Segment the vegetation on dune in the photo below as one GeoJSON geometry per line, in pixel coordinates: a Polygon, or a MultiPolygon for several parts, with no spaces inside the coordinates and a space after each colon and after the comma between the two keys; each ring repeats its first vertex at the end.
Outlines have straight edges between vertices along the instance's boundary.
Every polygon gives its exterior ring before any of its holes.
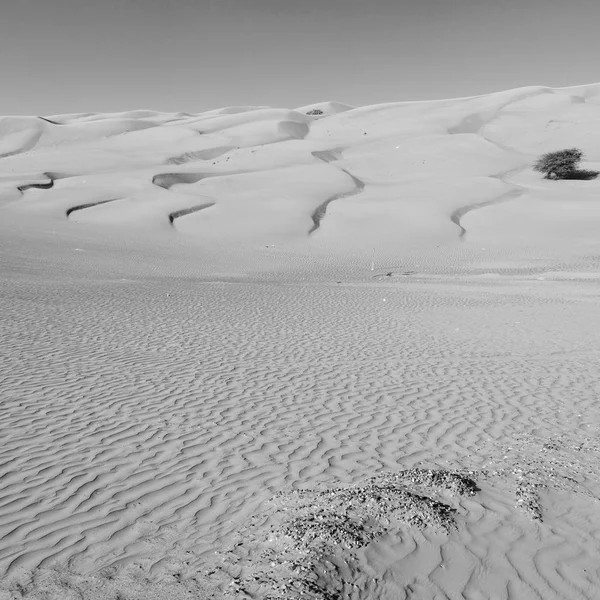
{"type": "Polygon", "coordinates": [[[533,167],[535,171],[543,173],[546,179],[573,179],[586,180],[595,179],[600,173],[596,171],[580,169],[579,165],[583,157],[583,152],[576,148],[571,148],[547,153],[538,158],[533,167]]]}

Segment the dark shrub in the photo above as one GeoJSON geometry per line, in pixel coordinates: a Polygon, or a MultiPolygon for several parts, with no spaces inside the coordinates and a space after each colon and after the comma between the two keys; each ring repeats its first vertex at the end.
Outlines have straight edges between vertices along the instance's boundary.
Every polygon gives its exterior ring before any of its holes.
{"type": "Polygon", "coordinates": [[[588,170],[581,170],[578,168],[583,156],[583,152],[576,148],[572,148],[543,154],[534,164],[533,169],[538,172],[544,173],[545,178],[550,179],[576,179],[587,180],[596,178],[599,174],[599,172],[588,170]]]}

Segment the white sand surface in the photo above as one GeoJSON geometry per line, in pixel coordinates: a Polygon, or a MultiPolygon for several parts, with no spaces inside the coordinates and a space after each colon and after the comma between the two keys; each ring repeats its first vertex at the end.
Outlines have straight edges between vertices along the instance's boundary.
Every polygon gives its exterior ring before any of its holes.
{"type": "Polygon", "coordinates": [[[197,598],[488,599],[595,599],[600,595],[600,181],[548,181],[530,168],[541,153],[575,146],[586,152],[585,168],[600,170],[600,84],[562,89],[531,87],[478,97],[360,107],[328,102],[292,109],[238,106],[197,114],[139,111],[0,118],[0,600],[129,600],[197,598]]]}

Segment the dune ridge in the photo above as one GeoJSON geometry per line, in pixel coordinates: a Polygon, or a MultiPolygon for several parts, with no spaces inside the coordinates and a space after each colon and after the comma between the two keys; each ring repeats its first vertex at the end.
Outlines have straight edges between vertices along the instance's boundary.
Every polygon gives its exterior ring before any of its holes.
{"type": "Polygon", "coordinates": [[[196,212],[201,211],[214,206],[214,201],[209,203],[201,204],[196,206],[183,209],[173,212],[169,214],[169,220],[171,224],[174,224],[175,220],[182,217],[196,212]]]}
{"type": "Polygon", "coordinates": [[[70,207],[64,212],[68,218],[73,212],[80,211],[85,209],[90,208],[104,204],[117,201],[120,198],[113,198],[115,199],[98,200],[100,201],[92,202],[88,203],[70,207]]]}
{"type": "MultiPolygon", "coordinates": [[[[358,194],[365,188],[365,183],[344,169],[339,169],[351,178],[356,188],[348,192],[344,192],[335,194],[321,203],[311,215],[313,225],[309,230],[308,234],[311,234],[319,228],[326,214],[328,205],[337,200],[358,194]]],[[[338,159],[339,152],[344,152],[337,149],[313,152],[312,155],[328,164],[338,159]]]]}

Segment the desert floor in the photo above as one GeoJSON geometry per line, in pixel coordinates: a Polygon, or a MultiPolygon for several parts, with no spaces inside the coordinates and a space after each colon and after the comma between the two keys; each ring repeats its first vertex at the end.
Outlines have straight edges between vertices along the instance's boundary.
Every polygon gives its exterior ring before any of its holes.
{"type": "Polygon", "coordinates": [[[600,167],[600,85],[556,90],[536,86],[475,98],[357,108],[330,102],[293,110],[240,107],[194,115],[136,111],[124,114],[2,118],[0,126],[0,599],[178,600],[183,598],[592,599],[600,596],[600,181],[546,181],[530,167],[540,153],[575,145],[586,152],[586,168],[600,167]]]}

